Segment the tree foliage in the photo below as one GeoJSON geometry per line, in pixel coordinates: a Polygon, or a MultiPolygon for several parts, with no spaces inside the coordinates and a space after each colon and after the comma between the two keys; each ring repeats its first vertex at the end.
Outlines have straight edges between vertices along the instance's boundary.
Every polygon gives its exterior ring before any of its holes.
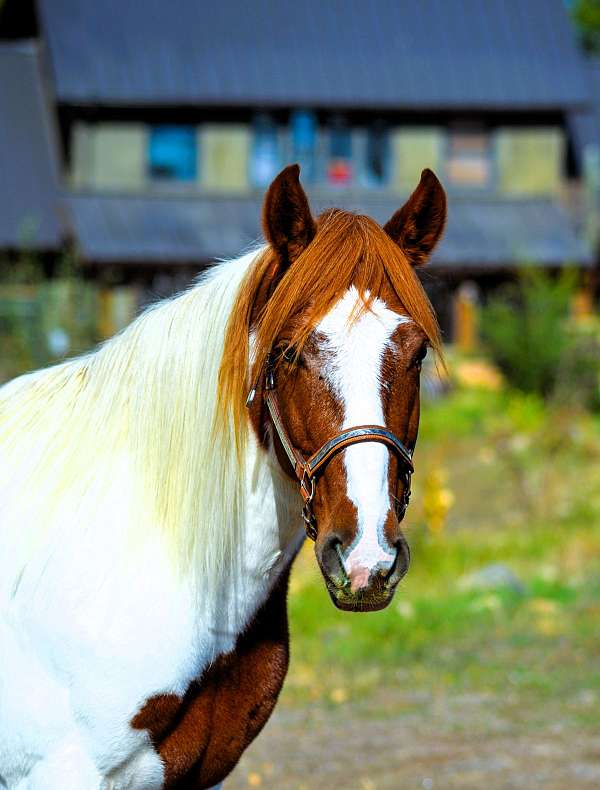
{"type": "Polygon", "coordinates": [[[572,3],[571,10],[572,17],[579,31],[584,48],[590,53],[600,54],[600,0],[576,0],[572,3]]]}

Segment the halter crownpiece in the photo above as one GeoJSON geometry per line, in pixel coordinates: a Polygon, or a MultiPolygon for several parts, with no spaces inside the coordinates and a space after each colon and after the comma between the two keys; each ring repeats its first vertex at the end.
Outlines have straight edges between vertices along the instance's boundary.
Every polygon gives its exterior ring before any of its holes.
{"type": "MultiPolygon", "coordinates": [[[[337,434],[327,441],[313,454],[307,459],[295,448],[287,430],[282,416],[276,391],[275,370],[272,352],[266,358],[264,390],[263,397],[277,435],[297,477],[304,502],[302,512],[307,536],[315,542],[317,535],[317,524],[312,507],[318,476],[335,454],[351,445],[364,442],[376,442],[383,443],[396,454],[399,462],[403,467],[403,495],[396,505],[396,515],[400,521],[403,516],[409,503],[411,491],[410,482],[414,468],[412,460],[412,453],[396,436],[383,426],[377,425],[361,425],[352,427],[337,434]]],[[[247,407],[253,402],[256,391],[256,384],[249,392],[246,403],[247,407]]]]}

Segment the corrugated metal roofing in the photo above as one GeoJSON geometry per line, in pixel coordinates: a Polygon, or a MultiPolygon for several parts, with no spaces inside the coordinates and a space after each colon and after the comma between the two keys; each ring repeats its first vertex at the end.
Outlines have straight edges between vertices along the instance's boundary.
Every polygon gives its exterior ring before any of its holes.
{"type": "Polygon", "coordinates": [[[563,0],[298,0],[209,0],[135,0],[39,0],[43,32],[48,41],[60,101],[78,104],[183,104],[422,108],[462,107],[483,108],[557,108],[577,106],[586,100],[585,76],[563,0]]]}
{"type": "Polygon", "coordinates": [[[57,213],[57,170],[56,151],[39,67],[37,46],[30,42],[0,44],[0,247],[18,247],[22,245],[42,249],[54,248],[60,243],[60,230],[57,213]]]}
{"type": "MultiPolygon", "coordinates": [[[[200,263],[220,257],[236,256],[261,238],[259,226],[261,203],[259,198],[206,198],[79,195],[68,198],[76,233],[84,258],[99,262],[173,262],[200,263]]],[[[525,263],[554,267],[566,264],[592,265],[590,251],[576,233],[569,216],[560,205],[550,200],[455,199],[450,200],[449,221],[444,238],[435,254],[432,265],[443,268],[493,268],[525,263]]],[[[316,199],[311,201],[315,212],[332,204],[367,213],[383,224],[401,203],[386,196],[340,197],[333,200],[316,199]]]]}

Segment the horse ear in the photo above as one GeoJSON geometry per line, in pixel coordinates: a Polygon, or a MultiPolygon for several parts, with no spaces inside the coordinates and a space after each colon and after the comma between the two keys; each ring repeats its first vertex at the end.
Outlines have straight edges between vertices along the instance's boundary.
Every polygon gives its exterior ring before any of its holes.
{"type": "Polygon", "coordinates": [[[414,266],[424,265],[443,233],[447,212],[447,202],[445,192],[440,182],[431,169],[424,169],[421,175],[420,183],[402,208],[397,211],[384,227],[385,231],[405,252],[414,266]]]}
{"type": "Polygon", "coordinates": [[[312,240],[315,234],[315,225],[310,209],[307,197],[299,181],[300,168],[297,163],[282,170],[269,187],[263,204],[263,227],[266,238],[276,252],[279,259],[280,271],[288,267],[302,252],[312,240]]]}

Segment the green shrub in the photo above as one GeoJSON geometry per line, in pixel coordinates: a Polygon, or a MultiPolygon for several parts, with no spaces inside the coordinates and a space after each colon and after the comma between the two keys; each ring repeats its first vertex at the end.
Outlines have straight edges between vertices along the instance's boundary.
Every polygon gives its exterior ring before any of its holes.
{"type": "Polygon", "coordinates": [[[481,334],[489,352],[512,386],[524,391],[540,394],[547,397],[554,392],[560,364],[572,343],[568,327],[570,306],[576,283],[576,277],[573,272],[566,271],[557,277],[552,277],[539,270],[525,269],[521,272],[518,282],[503,289],[481,309],[481,334]]]}
{"type": "Polygon", "coordinates": [[[600,318],[596,316],[589,316],[584,319],[569,322],[568,328],[568,343],[567,348],[560,361],[557,373],[554,393],[557,401],[561,404],[600,411],[600,318]]]}
{"type": "Polygon", "coordinates": [[[0,384],[26,371],[53,363],[68,355],[80,353],[97,343],[97,288],[95,284],[85,280],[75,257],[68,249],[55,264],[54,276],[51,280],[44,276],[43,267],[34,254],[23,248],[16,261],[0,261],[0,384]]]}

